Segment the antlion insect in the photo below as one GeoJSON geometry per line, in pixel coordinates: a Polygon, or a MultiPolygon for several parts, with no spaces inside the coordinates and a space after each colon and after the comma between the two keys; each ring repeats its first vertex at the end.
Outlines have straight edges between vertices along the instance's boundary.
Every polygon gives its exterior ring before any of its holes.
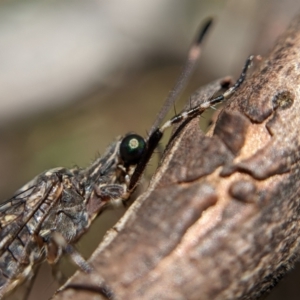
{"type": "Polygon", "coordinates": [[[89,227],[94,219],[108,204],[127,200],[135,189],[147,165],[165,130],[175,124],[187,119],[191,119],[205,111],[209,107],[221,102],[231,96],[239,87],[245,79],[246,72],[252,61],[253,56],[249,57],[237,82],[223,94],[209,100],[174,117],[159,127],[162,120],[188,80],[201,51],[201,43],[213,20],[208,20],[203,27],[197,39],[191,47],[185,68],[177,83],[167,99],[146,140],[135,134],[129,134],[118,139],[108,147],[107,152],[86,169],[72,169],[58,168],[47,171],[39,175],[21,189],[10,199],[0,204],[0,299],[24,280],[32,276],[34,266],[45,259],[51,264],[55,264],[64,252],[68,253],[81,270],[91,273],[92,269],[72,245],[89,227]]]}

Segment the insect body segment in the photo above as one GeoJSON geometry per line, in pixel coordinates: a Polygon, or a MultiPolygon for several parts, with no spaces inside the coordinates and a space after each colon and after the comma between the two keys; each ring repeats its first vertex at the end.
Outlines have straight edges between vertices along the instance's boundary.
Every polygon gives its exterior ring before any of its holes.
{"type": "Polygon", "coordinates": [[[200,114],[210,107],[230,97],[239,87],[245,79],[247,70],[254,56],[249,57],[241,75],[236,84],[224,93],[172,118],[160,127],[159,126],[168,109],[170,103],[174,103],[176,97],[189,77],[200,52],[200,44],[211,23],[210,19],[204,26],[198,38],[191,48],[185,72],[180,78],[178,86],[174,88],[152,128],[149,136],[145,141],[141,136],[134,134],[129,134],[118,139],[110,145],[104,155],[97,159],[92,165],[85,169],[75,168],[71,169],[59,168],[53,169],[39,175],[22,188],[10,199],[0,205],[0,298],[26,278],[30,277],[36,264],[46,259],[51,264],[56,263],[64,252],[70,254],[74,262],[85,272],[90,272],[92,269],[81,256],[72,245],[89,227],[94,218],[103,210],[108,203],[117,204],[128,199],[136,187],[146,167],[165,130],[175,124],[187,119],[191,119],[200,114]]]}
{"type": "Polygon", "coordinates": [[[12,289],[22,281],[32,275],[32,268],[39,262],[45,259],[51,264],[56,263],[64,252],[68,252],[81,269],[90,271],[90,268],[71,245],[86,231],[92,221],[107,203],[126,200],[130,195],[127,190],[128,183],[133,172],[135,164],[142,153],[144,141],[141,137],[132,134],[119,139],[109,147],[104,155],[97,160],[87,169],[70,169],[58,168],[50,170],[38,176],[27,185],[17,192],[16,196],[3,203],[0,207],[0,297],[12,289]],[[120,154],[120,144],[122,148],[122,158],[120,154]]]}
{"type": "Polygon", "coordinates": [[[31,272],[31,264],[36,261],[40,254],[40,247],[34,245],[34,237],[40,225],[46,217],[48,213],[62,193],[63,187],[59,179],[55,180],[55,176],[43,174],[30,183],[36,182],[34,186],[29,190],[26,185],[23,192],[18,193],[11,203],[9,201],[2,205],[0,211],[1,228],[0,235],[0,251],[1,255],[0,260],[0,285],[2,294],[22,281],[23,277],[28,276],[31,272]]]}

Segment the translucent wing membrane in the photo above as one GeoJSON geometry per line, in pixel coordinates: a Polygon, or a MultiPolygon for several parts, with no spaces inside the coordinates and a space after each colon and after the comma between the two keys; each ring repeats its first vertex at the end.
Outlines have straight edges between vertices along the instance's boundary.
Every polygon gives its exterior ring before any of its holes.
{"type": "Polygon", "coordinates": [[[0,204],[0,228],[2,229],[6,226],[13,222],[17,219],[23,219],[25,223],[28,220],[21,217],[28,217],[28,213],[33,211],[35,207],[43,198],[42,193],[42,189],[44,189],[42,183],[39,187],[36,185],[30,187],[26,190],[17,194],[11,198],[0,204]],[[37,189],[40,189],[40,192],[36,192],[37,189]]]}
{"type": "MultiPolygon", "coordinates": [[[[175,116],[161,126],[160,125],[165,116],[190,78],[196,62],[201,52],[201,44],[213,20],[209,19],[202,28],[190,50],[184,70],[173,89],[166,100],[151,129],[148,138],[144,139],[136,134],[129,134],[118,139],[110,145],[105,153],[86,169],[75,169],[56,168],[41,174],[15,193],[13,197],[0,204],[0,299],[23,280],[31,276],[34,265],[45,259],[52,264],[56,263],[64,252],[69,254],[77,265],[85,272],[91,272],[92,269],[72,245],[88,228],[95,217],[101,213],[108,203],[113,204],[127,200],[135,189],[153,153],[166,129],[184,120],[193,118],[211,106],[229,98],[240,86],[244,80],[248,69],[254,57],[249,57],[240,76],[235,85],[222,94],[184,112],[175,116]]],[[[107,296],[113,294],[105,285],[99,289],[107,296]]]]}

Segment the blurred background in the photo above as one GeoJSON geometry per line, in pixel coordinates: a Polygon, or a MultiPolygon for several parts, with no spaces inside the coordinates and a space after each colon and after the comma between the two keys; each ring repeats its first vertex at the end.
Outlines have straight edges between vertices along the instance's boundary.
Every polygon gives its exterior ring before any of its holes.
{"type": "MultiPolygon", "coordinates": [[[[208,16],[215,16],[215,24],[206,40],[200,63],[187,89],[176,107],[178,112],[195,89],[213,80],[227,75],[238,76],[248,54],[266,54],[276,39],[286,28],[294,15],[300,12],[299,0],[227,0],[186,1],[176,0],[163,0],[141,1],[136,0],[34,1],[1,1],[0,3],[0,199],[7,199],[21,186],[43,171],[58,166],[71,167],[75,165],[86,166],[95,158],[118,136],[132,130],[144,136],[155,118],[163,101],[179,74],[191,42],[201,22],[208,16]]],[[[119,218],[124,209],[105,212],[77,246],[85,257],[89,256],[101,239],[100,229],[105,233],[119,218]]],[[[298,284],[300,273],[299,266],[271,292],[267,300],[299,299],[300,289],[298,284]]],[[[28,299],[46,299],[51,296],[57,284],[43,265],[28,299]]],[[[14,293],[9,299],[22,299],[20,293],[14,293]]],[[[65,271],[64,262],[62,268],[67,277],[73,271],[65,271]]]]}

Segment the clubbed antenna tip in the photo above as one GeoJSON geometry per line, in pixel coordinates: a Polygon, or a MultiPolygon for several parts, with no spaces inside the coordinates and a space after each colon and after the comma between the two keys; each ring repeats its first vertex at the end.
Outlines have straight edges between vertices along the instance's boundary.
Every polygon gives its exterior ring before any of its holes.
{"type": "Polygon", "coordinates": [[[207,32],[211,26],[213,22],[213,18],[209,17],[211,18],[208,18],[203,24],[205,25],[201,25],[201,28],[200,28],[198,37],[195,42],[196,45],[197,43],[197,45],[202,43],[204,37],[206,36],[207,32]]]}

